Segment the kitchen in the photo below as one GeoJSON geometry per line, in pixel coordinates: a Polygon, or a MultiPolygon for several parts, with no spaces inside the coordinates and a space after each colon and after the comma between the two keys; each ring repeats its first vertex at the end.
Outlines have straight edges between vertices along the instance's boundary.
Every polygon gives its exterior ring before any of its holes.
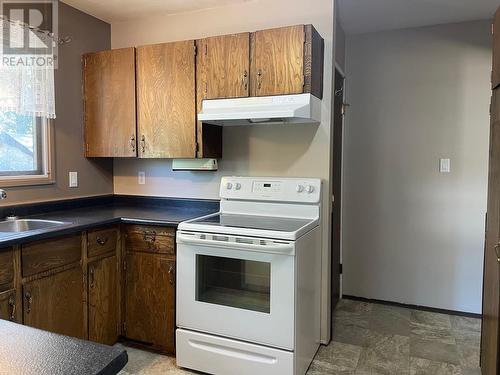
{"type": "MultiPolygon", "coordinates": [[[[51,122],[42,136],[49,151],[42,155],[45,176],[7,177],[1,186],[8,196],[0,203],[1,217],[15,216],[46,221],[14,222],[29,228],[2,242],[5,282],[0,282],[3,317],[44,330],[106,344],[124,343],[130,360],[124,372],[134,373],[143,359],[169,362],[163,371],[175,371],[174,353],[181,367],[211,373],[234,373],[226,366],[240,366],[238,373],[305,373],[320,344],[328,344],[332,337],[332,306],[338,297],[330,289],[341,282],[336,271],[341,259],[329,252],[333,182],[333,74],[342,49],[333,1],[302,2],[266,1],[207,1],[204,6],[194,2],[164,4],[166,9],[153,2],[108,7],[75,0],[58,3],[58,67],[54,70],[55,112],[49,107],[51,122]],[[208,290],[190,284],[209,279],[212,271],[226,267],[227,283],[235,283],[230,274],[239,273],[239,295],[204,296],[208,290]],[[298,292],[287,301],[278,283],[298,283],[306,273],[313,285],[296,285],[297,290],[308,289],[302,301],[298,292]],[[304,235],[315,231],[309,259],[300,258],[304,235]],[[227,241],[240,249],[240,262],[225,262],[227,241]],[[286,256],[289,272],[279,273],[276,251],[295,249],[286,256]],[[192,241],[209,243],[202,253],[192,249],[192,241]],[[193,219],[209,215],[208,223],[191,223],[193,219]],[[220,122],[245,119],[247,126],[220,122]],[[251,325],[235,324],[248,315],[251,325]],[[147,350],[171,356],[150,357],[147,350]],[[311,307],[289,317],[294,308],[311,307]],[[195,262],[206,267],[193,272],[195,262]],[[292,332],[309,332],[301,339],[292,332]],[[198,318],[207,314],[212,318],[208,322],[198,318]],[[279,298],[271,291],[280,288],[279,298]],[[226,324],[212,322],[221,318],[226,324]],[[224,300],[215,305],[213,298],[224,300]]],[[[331,373],[332,366],[315,361],[309,373],[331,373]]],[[[333,345],[321,347],[319,358],[329,349],[333,345]]],[[[123,349],[116,357],[124,361],[123,349]]]]}

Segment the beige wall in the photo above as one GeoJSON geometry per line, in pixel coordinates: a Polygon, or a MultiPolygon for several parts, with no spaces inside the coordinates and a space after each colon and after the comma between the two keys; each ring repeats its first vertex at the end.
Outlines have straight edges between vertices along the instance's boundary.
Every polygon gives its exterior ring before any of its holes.
{"type": "Polygon", "coordinates": [[[59,48],[59,66],[55,76],[56,96],[56,117],[54,129],[55,149],[55,168],[56,184],[17,188],[7,188],[8,199],[0,203],[0,205],[52,200],[113,193],[112,162],[108,160],[95,161],[84,159],[83,154],[82,104],[81,89],[81,55],[86,52],[101,50],[110,48],[110,25],[59,2],[59,27],[61,36],[71,36],[72,42],[59,48]],[[68,171],[77,171],[79,175],[79,188],[68,188],[68,171]]]}
{"type": "MultiPolygon", "coordinates": [[[[313,24],[325,40],[324,96],[322,107],[322,121],[320,126],[301,125],[287,126],[259,126],[224,129],[224,155],[220,163],[218,172],[172,172],[170,160],[114,160],[114,190],[116,194],[134,194],[217,199],[220,177],[226,175],[319,177],[324,181],[323,210],[323,261],[325,286],[329,283],[329,246],[330,168],[330,117],[332,68],[333,0],[304,1],[300,0],[254,0],[223,7],[169,16],[162,15],[112,24],[112,47],[115,48],[195,38],[297,24],[313,24]],[[137,174],[140,170],[146,172],[146,185],[137,185],[137,174]]],[[[327,291],[324,287],[324,309],[328,306],[327,291]]],[[[328,325],[330,320],[325,312],[324,325],[328,325]]]]}
{"type": "Polygon", "coordinates": [[[345,129],[343,232],[344,294],[477,313],[481,312],[482,273],[487,184],[491,55],[491,30],[489,21],[482,21],[360,35],[347,38],[347,100],[350,104],[345,129]],[[439,174],[439,158],[451,158],[451,174],[439,174]]]}

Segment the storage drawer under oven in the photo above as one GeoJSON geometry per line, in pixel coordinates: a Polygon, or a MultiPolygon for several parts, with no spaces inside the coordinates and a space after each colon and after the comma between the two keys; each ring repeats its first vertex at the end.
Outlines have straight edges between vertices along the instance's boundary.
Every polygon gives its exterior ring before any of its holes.
{"type": "Polygon", "coordinates": [[[248,343],[186,330],[178,329],[176,333],[176,358],[178,366],[218,375],[232,375],[236,374],[243,375],[290,375],[294,373],[294,358],[292,352],[270,348],[248,343]]]}

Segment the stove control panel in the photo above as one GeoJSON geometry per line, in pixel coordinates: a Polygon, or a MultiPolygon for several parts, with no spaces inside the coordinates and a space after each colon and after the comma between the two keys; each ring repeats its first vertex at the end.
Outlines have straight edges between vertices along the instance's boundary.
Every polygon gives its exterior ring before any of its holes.
{"type": "Polygon", "coordinates": [[[311,203],[318,203],[321,195],[321,182],[319,179],[297,178],[274,178],[264,177],[260,178],[240,177],[223,177],[221,181],[220,190],[220,197],[225,199],[246,200],[257,200],[284,202],[311,203]]]}

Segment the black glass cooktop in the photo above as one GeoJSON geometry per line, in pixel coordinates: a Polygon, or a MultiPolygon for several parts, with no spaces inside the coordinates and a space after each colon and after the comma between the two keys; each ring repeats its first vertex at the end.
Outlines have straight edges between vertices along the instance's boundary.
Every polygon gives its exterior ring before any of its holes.
{"type": "Polygon", "coordinates": [[[219,226],[252,229],[287,232],[294,232],[298,230],[309,223],[310,223],[310,220],[298,219],[291,218],[271,217],[251,215],[227,214],[222,213],[201,219],[196,220],[191,223],[219,226]]]}

